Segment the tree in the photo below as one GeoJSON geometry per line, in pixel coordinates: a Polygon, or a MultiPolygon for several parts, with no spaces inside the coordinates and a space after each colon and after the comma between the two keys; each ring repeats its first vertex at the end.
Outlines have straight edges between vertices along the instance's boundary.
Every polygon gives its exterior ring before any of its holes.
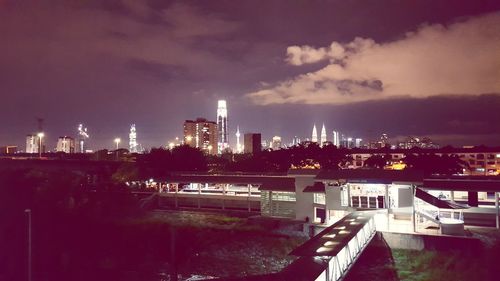
{"type": "Polygon", "coordinates": [[[462,174],[464,169],[466,169],[469,167],[467,163],[461,160],[458,156],[454,154],[450,155],[446,154],[440,156],[432,153],[426,153],[416,154],[410,153],[405,156],[402,160],[407,165],[406,169],[413,169],[423,171],[425,175],[431,175],[435,174],[440,175],[445,175],[462,174]]]}

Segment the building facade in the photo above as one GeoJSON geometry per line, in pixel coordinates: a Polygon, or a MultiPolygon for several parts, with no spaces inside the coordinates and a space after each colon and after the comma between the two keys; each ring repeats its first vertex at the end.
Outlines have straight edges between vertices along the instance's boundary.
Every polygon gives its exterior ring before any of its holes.
{"type": "Polygon", "coordinates": [[[217,146],[217,151],[220,155],[224,150],[229,148],[228,133],[227,116],[228,112],[227,108],[227,104],[225,100],[219,100],[218,102],[217,115],[217,136],[218,142],[216,148],[217,146]]]}
{"type": "Polygon", "coordinates": [[[66,136],[62,136],[58,138],[56,149],[57,152],[72,153],[76,152],[75,151],[75,141],[73,138],[66,136]]]}
{"type": "Polygon", "coordinates": [[[248,153],[253,154],[260,152],[262,148],[261,145],[262,140],[261,139],[261,134],[259,133],[248,133],[244,134],[244,153],[248,153]]]}
{"type": "Polygon", "coordinates": [[[218,146],[217,129],[217,125],[215,122],[202,118],[198,118],[195,120],[186,120],[184,123],[184,144],[200,149],[206,153],[211,155],[215,155],[218,153],[217,144],[218,146]]]}

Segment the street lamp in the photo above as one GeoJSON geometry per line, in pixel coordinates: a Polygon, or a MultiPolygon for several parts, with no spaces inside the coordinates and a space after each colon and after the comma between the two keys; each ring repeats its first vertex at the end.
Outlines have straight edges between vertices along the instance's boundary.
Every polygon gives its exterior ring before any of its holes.
{"type": "Polygon", "coordinates": [[[31,209],[25,209],[25,213],[27,214],[28,220],[28,281],[31,281],[32,279],[32,240],[31,236],[32,230],[32,226],[31,209]]]}
{"type": "Polygon", "coordinates": [[[43,157],[42,156],[42,140],[44,136],[44,134],[45,133],[41,132],[37,134],[37,136],[39,140],[39,158],[43,157]]]}
{"type": "Polygon", "coordinates": [[[119,149],[119,145],[121,141],[121,139],[119,138],[115,138],[114,141],[116,145],[116,149],[118,150],[119,149]]]}

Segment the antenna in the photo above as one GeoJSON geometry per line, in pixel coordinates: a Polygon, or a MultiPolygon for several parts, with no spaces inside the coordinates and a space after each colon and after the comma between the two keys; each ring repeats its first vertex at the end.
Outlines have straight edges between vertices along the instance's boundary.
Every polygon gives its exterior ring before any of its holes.
{"type": "Polygon", "coordinates": [[[38,126],[38,132],[43,132],[43,125],[44,119],[39,117],[36,117],[37,122],[38,126]]]}

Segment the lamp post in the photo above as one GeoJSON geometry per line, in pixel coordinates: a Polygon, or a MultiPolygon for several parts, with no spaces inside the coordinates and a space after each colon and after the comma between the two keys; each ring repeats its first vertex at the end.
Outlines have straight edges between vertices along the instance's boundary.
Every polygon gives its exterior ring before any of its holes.
{"type": "Polygon", "coordinates": [[[31,209],[25,209],[25,213],[27,214],[28,220],[28,281],[31,281],[32,279],[32,240],[31,236],[32,230],[32,224],[31,209]]]}
{"type": "Polygon", "coordinates": [[[119,145],[121,141],[121,139],[119,138],[115,138],[114,141],[116,145],[116,149],[118,150],[119,149],[119,145]]]}
{"type": "Polygon", "coordinates": [[[42,140],[44,136],[44,133],[42,132],[38,133],[37,135],[39,142],[39,158],[43,157],[42,156],[42,140]]]}

